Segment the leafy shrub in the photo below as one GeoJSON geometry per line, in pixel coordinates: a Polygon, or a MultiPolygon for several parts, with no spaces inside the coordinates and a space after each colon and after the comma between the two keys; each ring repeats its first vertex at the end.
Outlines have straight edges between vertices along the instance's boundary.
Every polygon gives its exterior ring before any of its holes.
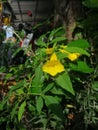
{"type": "MultiPolygon", "coordinates": [[[[77,113],[81,113],[88,107],[88,103],[84,103],[85,98],[90,100],[86,95],[88,91],[84,93],[86,87],[90,89],[84,82],[88,83],[88,77],[94,72],[93,68],[89,65],[87,60],[90,55],[88,52],[88,49],[90,46],[87,40],[81,39],[71,42],[67,44],[66,38],[65,38],[63,29],[64,28],[60,27],[58,28],[46,33],[39,37],[36,43],[37,48],[36,48],[35,52],[31,52],[24,64],[20,64],[17,66],[11,66],[7,72],[5,79],[6,84],[12,76],[16,82],[15,85],[10,86],[9,90],[7,94],[3,99],[0,104],[0,110],[2,113],[0,116],[0,124],[6,123],[6,129],[13,127],[15,129],[29,129],[29,127],[34,128],[40,128],[47,129],[47,128],[59,130],[64,129],[68,127],[68,122],[73,121],[75,113],[77,118],[77,113]],[[73,118],[71,120],[68,114],[73,114],[73,118]],[[80,97],[83,93],[84,97],[80,97]],[[4,119],[4,114],[6,116],[4,119]],[[84,108],[85,105],[85,109],[84,108]]],[[[29,50],[25,52],[28,53],[29,50]]]]}

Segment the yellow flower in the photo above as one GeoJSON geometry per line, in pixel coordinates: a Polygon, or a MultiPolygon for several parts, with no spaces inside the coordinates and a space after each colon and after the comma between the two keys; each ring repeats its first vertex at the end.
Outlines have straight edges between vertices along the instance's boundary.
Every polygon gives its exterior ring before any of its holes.
{"type": "Polygon", "coordinates": [[[80,55],[79,53],[70,53],[68,56],[68,58],[72,61],[76,60],[80,55]]]}
{"type": "Polygon", "coordinates": [[[66,45],[64,46],[65,45],[61,45],[61,49],[58,50],[62,53],[70,54],[71,53],[67,51],[64,49],[68,47],[66,45]]]}
{"type": "Polygon", "coordinates": [[[62,53],[71,54],[69,52],[63,49],[59,49],[60,52],[62,53]]]}
{"type": "Polygon", "coordinates": [[[53,48],[47,48],[46,50],[46,54],[52,54],[53,52],[53,48]]]}
{"type": "Polygon", "coordinates": [[[72,61],[76,60],[80,55],[79,53],[72,53],[65,50],[65,49],[67,46],[62,46],[62,48],[65,48],[63,49],[59,49],[60,52],[63,53],[67,54],[68,56],[67,57],[72,61]]]}
{"type": "Polygon", "coordinates": [[[56,54],[54,53],[53,53],[49,61],[48,61],[44,64],[42,68],[44,72],[48,73],[53,76],[57,75],[56,74],[61,72],[65,70],[64,67],[57,58],[56,54]]]}

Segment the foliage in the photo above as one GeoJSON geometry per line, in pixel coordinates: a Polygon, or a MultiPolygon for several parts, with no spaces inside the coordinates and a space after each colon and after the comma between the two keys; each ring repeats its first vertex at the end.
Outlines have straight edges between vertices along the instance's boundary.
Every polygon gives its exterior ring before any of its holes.
{"type": "MultiPolygon", "coordinates": [[[[26,112],[29,117],[28,121],[29,120],[33,121],[32,127],[38,127],[38,126],[44,129],[49,128],[56,129],[64,129],[67,125],[68,115],[70,110],[71,102],[72,104],[72,108],[77,107],[75,102],[78,100],[76,100],[76,96],[78,93],[77,88],[78,86],[73,84],[76,84],[77,80],[80,82],[83,73],[87,75],[88,75],[93,72],[93,68],[91,68],[85,60],[87,60],[84,58],[90,57],[90,54],[88,53],[88,49],[90,46],[87,40],[81,39],[74,41],[70,42],[67,46],[67,42],[63,32],[64,32],[62,27],[58,27],[60,28],[55,29],[40,36],[36,43],[36,48],[35,52],[32,51],[30,56],[27,57],[27,59],[24,64],[20,64],[17,66],[10,66],[5,77],[5,84],[11,77],[15,77],[16,83],[15,85],[11,86],[10,85],[9,91],[5,97],[2,101],[0,105],[0,111],[2,111],[1,118],[1,124],[6,121],[8,129],[11,129],[10,126],[11,121],[13,125],[13,128],[17,129],[17,123],[21,124],[20,125],[18,129],[22,129],[21,128],[25,121],[26,112]],[[3,117],[5,113],[9,113],[9,117],[3,118],[3,117]]],[[[29,49],[27,52],[27,49],[25,53],[28,53],[29,49]]],[[[83,87],[82,84],[81,87],[83,87]]]]}
{"type": "MultiPolygon", "coordinates": [[[[79,22],[79,27],[82,27],[85,39],[80,39],[67,43],[67,39],[65,36],[65,32],[62,27],[59,27],[47,32],[39,37],[36,42],[36,51],[31,50],[31,46],[27,49],[22,48],[24,52],[27,56],[26,61],[22,64],[15,65],[15,64],[6,65],[6,64],[1,65],[1,71],[6,73],[4,81],[5,86],[13,77],[15,84],[9,86],[7,94],[3,95],[2,99],[0,103],[0,124],[3,129],[10,130],[14,129],[23,130],[34,128],[41,128],[44,130],[48,129],[57,130],[69,129],[74,130],[89,130],[89,126],[93,129],[97,130],[98,122],[98,116],[97,118],[98,110],[98,98],[97,94],[98,90],[98,75],[97,54],[95,54],[97,37],[97,19],[97,13],[95,13],[95,4],[97,6],[97,1],[85,0],[84,5],[90,8],[90,15],[85,19],[81,22],[79,22]]],[[[21,49],[14,46],[13,47],[9,45],[8,49],[15,47],[15,53],[13,50],[12,55],[15,56],[21,49]]],[[[5,58],[9,61],[7,54],[5,58]]],[[[3,48],[1,52],[7,50],[3,48]]],[[[2,56],[0,54],[0,59],[2,56]]]]}
{"type": "Polygon", "coordinates": [[[98,8],[98,1],[96,0],[84,0],[84,2],[83,2],[85,6],[89,7],[90,8],[98,8]]]}

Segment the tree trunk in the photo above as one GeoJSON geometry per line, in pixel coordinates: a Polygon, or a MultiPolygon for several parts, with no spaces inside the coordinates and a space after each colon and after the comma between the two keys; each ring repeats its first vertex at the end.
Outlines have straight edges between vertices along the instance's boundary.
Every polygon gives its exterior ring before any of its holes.
{"type": "Polygon", "coordinates": [[[69,41],[73,40],[72,34],[74,29],[76,25],[76,20],[83,16],[84,13],[83,12],[82,0],[54,0],[55,8],[55,14],[54,21],[55,25],[58,25],[58,23],[64,24],[63,25],[66,30],[66,36],[68,40],[69,41]]]}

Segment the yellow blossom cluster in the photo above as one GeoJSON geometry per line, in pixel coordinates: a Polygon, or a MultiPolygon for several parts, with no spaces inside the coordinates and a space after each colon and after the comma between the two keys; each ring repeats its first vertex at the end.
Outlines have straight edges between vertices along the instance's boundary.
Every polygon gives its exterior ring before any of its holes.
{"type": "Polygon", "coordinates": [[[76,60],[80,55],[79,53],[71,53],[65,50],[66,47],[67,49],[67,46],[60,46],[64,49],[59,49],[60,52],[63,53],[67,54],[68,56],[67,55],[68,59],[70,59],[72,61],[76,60]]]}
{"type": "MultiPolygon", "coordinates": [[[[47,61],[42,67],[43,71],[53,76],[55,76],[55,75],[64,71],[65,71],[65,68],[64,67],[58,59],[56,54],[57,53],[53,52],[53,48],[47,48],[46,50],[46,54],[51,54],[50,60],[47,61]]],[[[72,61],[76,60],[80,55],[79,53],[71,53],[65,50],[64,50],[67,46],[63,47],[61,47],[63,48],[58,50],[62,53],[65,53],[69,56],[66,56],[72,61]]]]}

